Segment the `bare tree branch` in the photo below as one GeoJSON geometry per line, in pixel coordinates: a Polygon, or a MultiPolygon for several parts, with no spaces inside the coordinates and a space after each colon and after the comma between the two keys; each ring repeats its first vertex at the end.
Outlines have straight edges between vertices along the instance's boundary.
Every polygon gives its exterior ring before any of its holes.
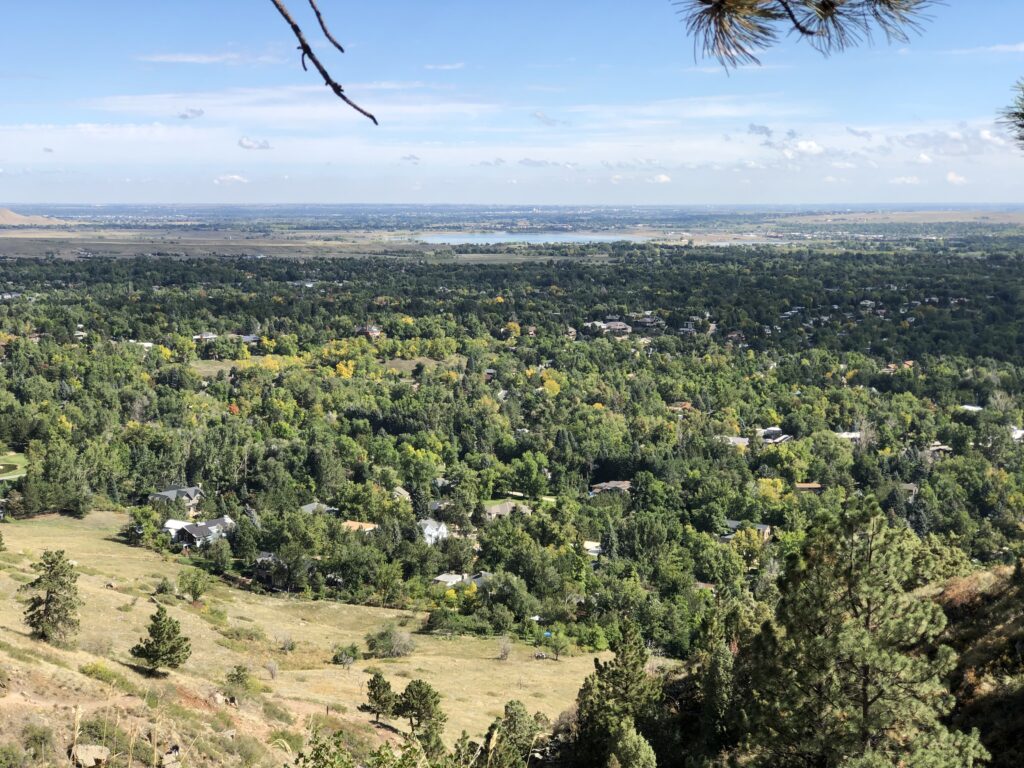
{"type": "MultiPolygon", "coordinates": [[[[282,0],[270,0],[292,30],[299,44],[298,48],[302,55],[301,62],[305,71],[307,59],[311,62],[324,80],[325,85],[329,87],[335,94],[339,98],[355,110],[371,120],[375,125],[379,124],[375,116],[354,102],[346,95],[342,86],[334,80],[314,52],[305,37],[300,27],[293,18],[282,0]]],[[[329,39],[339,50],[344,51],[328,31],[314,0],[309,1],[318,18],[322,29],[329,39]]]]}
{"type": "Polygon", "coordinates": [[[341,53],[345,52],[342,46],[333,36],[329,30],[315,0],[309,0],[310,5],[315,14],[319,24],[323,32],[327,38],[341,53]]]}

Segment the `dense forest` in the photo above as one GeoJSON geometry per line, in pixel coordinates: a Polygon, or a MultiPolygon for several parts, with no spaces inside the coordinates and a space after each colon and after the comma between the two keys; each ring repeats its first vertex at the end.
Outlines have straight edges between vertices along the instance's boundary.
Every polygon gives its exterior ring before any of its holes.
{"type": "MultiPolygon", "coordinates": [[[[583,766],[684,766],[967,766],[991,753],[991,765],[1016,766],[1021,756],[1006,718],[1024,689],[1024,629],[1001,634],[992,662],[967,668],[956,659],[985,600],[935,592],[983,571],[999,574],[1018,626],[1024,545],[1024,274],[1019,237],[864,240],[826,247],[700,247],[626,243],[535,247],[455,247],[431,259],[21,259],[0,262],[0,441],[25,469],[2,484],[5,517],[119,508],[132,515],[123,533],[127,544],[189,553],[195,563],[247,589],[429,612],[421,632],[515,636],[554,656],[575,649],[615,652],[585,683],[575,708],[556,723],[537,723],[514,701],[488,737],[486,765],[523,766],[528,759],[583,766]],[[184,542],[174,524],[226,518],[229,522],[184,542]],[[199,488],[194,505],[159,493],[199,488]]],[[[476,765],[479,757],[448,755],[428,727],[424,743],[438,764],[476,765]]]]}

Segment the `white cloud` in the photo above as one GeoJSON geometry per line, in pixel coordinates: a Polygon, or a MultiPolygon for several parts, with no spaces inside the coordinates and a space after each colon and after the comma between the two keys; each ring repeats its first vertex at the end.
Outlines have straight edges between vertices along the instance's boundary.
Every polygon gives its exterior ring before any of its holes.
{"type": "Polygon", "coordinates": [[[238,142],[239,147],[246,150],[270,150],[272,148],[268,140],[257,140],[247,137],[241,137],[238,142]]]}
{"type": "Polygon", "coordinates": [[[459,70],[464,67],[464,62],[456,62],[458,63],[440,64],[425,64],[423,69],[439,71],[450,71],[459,70]]]}
{"type": "Polygon", "coordinates": [[[825,149],[815,141],[811,140],[801,140],[796,143],[796,148],[799,152],[810,155],[819,155],[824,153],[825,149]]]}
{"type": "Polygon", "coordinates": [[[959,49],[952,52],[960,54],[985,53],[1024,53],[1024,42],[1011,44],[1000,44],[989,46],[966,49],[959,49]]]}
{"type": "Polygon", "coordinates": [[[915,162],[922,165],[928,165],[933,163],[933,159],[926,153],[922,152],[916,158],[915,162]]]}
{"type": "Polygon", "coordinates": [[[918,176],[901,176],[889,180],[889,183],[894,185],[907,186],[919,185],[921,182],[918,176]]]}
{"type": "Polygon", "coordinates": [[[248,184],[249,180],[245,177],[237,174],[227,174],[216,177],[213,181],[214,184],[219,186],[241,184],[248,184]]]}
{"type": "Polygon", "coordinates": [[[218,53],[214,54],[192,53],[165,53],[140,56],[139,59],[146,62],[157,63],[190,64],[236,64],[242,62],[242,55],[235,53],[218,53]]]}
{"type": "Polygon", "coordinates": [[[416,165],[420,163],[421,159],[418,155],[414,154],[408,154],[401,157],[401,161],[416,165]]]}
{"type": "Polygon", "coordinates": [[[666,174],[658,174],[648,179],[648,183],[659,184],[666,184],[671,183],[672,180],[670,176],[666,174]]]}
{"type": "Polygon", "coordinates": [[[967,183],[967,179],[952,170],[947,173],[946,178],[947,182],[952,185],[957,186],[963,185],[967,183]]]}

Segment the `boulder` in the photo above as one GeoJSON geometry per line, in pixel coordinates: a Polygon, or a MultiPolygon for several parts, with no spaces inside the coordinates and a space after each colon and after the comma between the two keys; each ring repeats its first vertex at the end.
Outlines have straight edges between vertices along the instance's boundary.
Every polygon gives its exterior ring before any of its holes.
{"type": "Polygon", "coordinates": [[[95,768],[106,765],[110,758],[110,749],[100,745],[93,745],[77,744],[72,749],[70,755],[73,764],[79,768],[95,768]]]}

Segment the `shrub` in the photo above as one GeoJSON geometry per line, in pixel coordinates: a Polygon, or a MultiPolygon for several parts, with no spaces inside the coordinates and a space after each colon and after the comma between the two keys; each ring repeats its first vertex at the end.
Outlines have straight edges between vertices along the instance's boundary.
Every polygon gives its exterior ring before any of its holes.
{"type": "Polygon", "coordinates": [[[176,590],[174,584],[166,577],[162,577],[155,587],[154,592],[155,595],[174,595],[176,590]]]}
{"type": "Polygon", "coordinates": [[[267,718],[290,725],[294,722],[294,718],[290,711],[281,705],[271,700],[265,700],[262,707],[263,713],[267,718]]]}
{"type": "Polygon", "coordinates": [[[284,745],[290,754],[298,754],[304,745],[304,739],[302,734],[282,729],[278,729],[269,733],[269,741],[272,745],[279,746],[284,745]]]}
{"type": "Polygon", "coordinates": [[[335,646],[332,658],[332,663],[348,668],[360,655],[357,645],[353,643],[346,646],[339,645],[335,646]]]}
{"type": "Polygon", "coordinates": [[[26,757],[23,751],[15,744],[8,744],[4,745],[0,745],[0,768],[22,768],[26,763],[26,757]]]}
{"type": "Polygon", "coordinates": [[[375,632],[367,634],[365,638],[370,656],[378,658],[396,658],[410,655],[416,647],[410,634],[401,630],[392,624],[375,632]]]}
{"type": "Polygon", "coordinates": [[[35,760],[39,760],[52,750],[54,742],[52,730],[45,726],[34,724],[28,724],[22,731],[22,742],[25,749],[35,760]]]}

